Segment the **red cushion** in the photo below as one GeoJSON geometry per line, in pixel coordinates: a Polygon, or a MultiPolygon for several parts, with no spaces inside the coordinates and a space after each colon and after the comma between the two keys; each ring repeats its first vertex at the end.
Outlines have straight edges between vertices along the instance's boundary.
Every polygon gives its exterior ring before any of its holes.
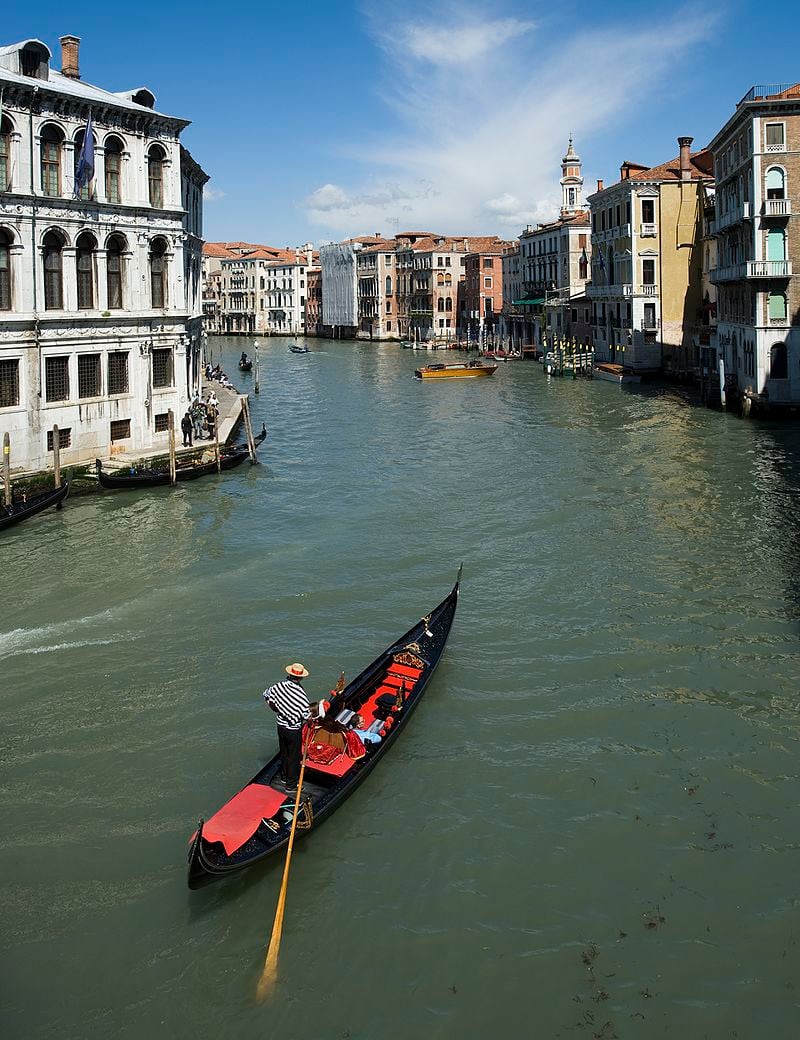
{"type": "Polygon", "coordinates": [[[203,825],[203,837],[208,841],[218,841],[222,843],[228,855],[231,855],[247,841],[256,831],[263,818],[270,818],[275,814],[286,799],[286,794],[264,785],[250,784],[237,794],[203,825]]]}
{"type": "Polygon", "coordinates": [[[389,672],[391,673],[407,677],[416,680],[422,673],[422,669],[406,665],[395,663],[390,666],[389,672]]]}

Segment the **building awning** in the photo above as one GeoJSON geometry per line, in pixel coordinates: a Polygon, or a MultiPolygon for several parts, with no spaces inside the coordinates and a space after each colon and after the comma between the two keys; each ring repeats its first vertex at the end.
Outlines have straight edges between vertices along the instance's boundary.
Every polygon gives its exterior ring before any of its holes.
{"type": "Polygon", "coordinates": [[[534,297],[527,297],[517,300],[512,301],[512,306],[531,306],[544,304],[545,300],[543,296],[536,296],[534,297]]]}

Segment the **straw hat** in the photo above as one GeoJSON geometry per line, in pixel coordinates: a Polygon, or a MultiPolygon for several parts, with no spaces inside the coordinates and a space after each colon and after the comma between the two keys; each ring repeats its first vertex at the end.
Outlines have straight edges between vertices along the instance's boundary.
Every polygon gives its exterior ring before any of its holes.
{"type": "Polygon", "coordinates": [[[310,674],[301,663],[297,662],[285,667],[286,672],[290,677],[297,678],[302,678],[306,677],[310,674]]]}

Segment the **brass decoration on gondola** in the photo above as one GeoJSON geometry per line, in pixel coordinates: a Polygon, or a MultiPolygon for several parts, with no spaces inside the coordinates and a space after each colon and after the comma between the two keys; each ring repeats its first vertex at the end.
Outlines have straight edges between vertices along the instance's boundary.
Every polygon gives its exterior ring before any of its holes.
{"type": "Polygon", "coordinates": [[[424,670],[427,662],[422,657],[418,656],[420,652],[420,646],[416,643],[410,643],[404,649],[393,656],[394,663],[401,664],[424,670]]]}
{"type": "Polygon", "coordinates": [[[298,815],[296,827],[301,830],[306,830],[310,829],[313,823],[313,809],[310,800],[304,800],[301,804],[298,815]]]}

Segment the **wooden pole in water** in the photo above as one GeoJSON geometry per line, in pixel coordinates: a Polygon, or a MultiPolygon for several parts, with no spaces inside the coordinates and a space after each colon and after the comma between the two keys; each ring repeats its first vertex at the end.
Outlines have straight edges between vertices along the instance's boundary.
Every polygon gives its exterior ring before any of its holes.
{"type": "Polygon", "coordinates": [[[277,978],[277,968],[286,900],[290,865],[297,823],[308,750],[314,738],[314,733],[312,732],[303,755],[288,846],[273,928],[262,974],[257,987],[257,999],[260,1003],[269,995],[277,978]]]}
{"type": "Polygon", "coordinates": [[[252,427],[251,418],[249,410],[249,398],[245,396],[242,402],[243,413],[247,436],[248,444],[250,451],[250,459],[251,463],[256,463],[256,447],[252,427]]]}
{"type": "Polygon", "coordinates": [[[217,472],[221,474],[221,458],[219,440],[219,409],[215,407],[214,427],[215,449],[215,453],[217,472]]]}
{"type": "Polygon", "coordinates": [[[53,454],[54,476],[54,485],[57,489],[61,483],[60,452],[60,435],[58,426],[54,425],[52,432],[53,454]]]}
{"type": "Polygon", "coordinates": [[[255,366],[254,389],[255,394],[259,394],[260,390],[259,369],[259,346],[256,340],[254,344],[255,354],[255,366]]]}
{"type": "Polygon", "coordinates": [[[10,434],[6,432],[3,439],[3,470],[4,492],[4,505],[7,507],[11,505],[11,501],[12,493],[10,475],[10,434]]]}
{"type": "Polygon", "coordinates": [[[169,455],[169,461],[170,483],[172,487],[176,484],[176,452],[175,437],[174,414],[171,408],[168,412],[169,455]]]}

